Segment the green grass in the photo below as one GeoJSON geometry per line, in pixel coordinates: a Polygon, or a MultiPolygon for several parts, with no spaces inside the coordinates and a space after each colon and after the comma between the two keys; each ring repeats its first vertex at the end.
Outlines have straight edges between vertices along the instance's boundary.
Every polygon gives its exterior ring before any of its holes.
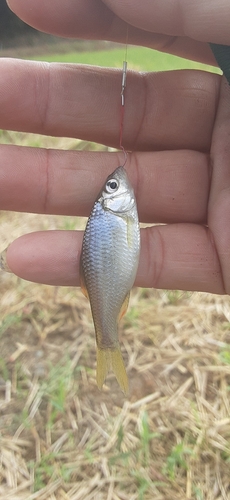
{"type": "MultiPolygon", "coordinates": [[[[128,47],[127,59],[129,68],[139,71],[161,71],[181,69],[202,69],[213,72],[220,72],[217,68],[201,64],[154,50],[148,48],[138,47],[128,47]]],[[[55,54],[46,54],[41,56],[37,56],[32,58],[37,60],[51,62],[57,62],[74,63],[99,66],[121,68],[125,56],[125,52],[124,48],[119,48],[110,50],[83,52],[74,52],[55,54]]]]}
{"type": "Polygon", "coordinates": [[[64,482],[68,482],[73,471],[69,468],[65,468],[65,463],[57,466],[56,462],[58,458],[58,453],[47,453],[49,454],[44,454],[41,458],[40,462],[36,463],[36,462],[32,460],[29,465],[31,470],[33,471],[34,479],[34,486],[33,490],[36,492],[45,487],[48,481],[57,479],[61,476],[64,482]]]}
{"type": "Polygon", "coordinates": [[[20,311],[19,313],[15,314],[10,314],[5,316],[0,322],[0,337],[6,332],[8,328],[18,324],[21,322],[22,314],[20,311]]]}
{"type": "Polygon", "coordinates": [[[140,435],[141,449],[142,458],[141,456],[141,462],[144,467],[149,466],[151,453],[150,452],[150,447],[152,440],[156,438],[160,438],[160,433],[151,432],[150,430],[149,423],[148,415],[146,411],[144,411],[142,415],[139,431],[140,435]]]}
{"type": "Polygon", "coordinates": [[[221,350],[220,355],[220,359],[222,362],[222,363],[230,365],[230,348],[226,343],[226,349],[221,350]]]}
{"type": "Polygon", "coordinates": [[[176,473],[178,468],[183,471],[187,471],[188,467],[188,465],[187,460],[188,456],[192,454],[192,449],[190,449],[183,441],[172,447],[171,453],[168,456],[166,461],[166,465],[167,466],[163,467],[163,472],[166,473],[171,480],[175,480],[176,476],[176,473]]]}

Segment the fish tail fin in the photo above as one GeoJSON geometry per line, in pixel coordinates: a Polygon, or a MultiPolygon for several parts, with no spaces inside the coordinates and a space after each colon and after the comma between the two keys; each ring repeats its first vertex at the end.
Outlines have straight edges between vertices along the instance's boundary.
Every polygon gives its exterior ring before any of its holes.
{"type": "Polygon", "coordinates": [[[108,373],[111,369],[113,371],[120,386],[123,392],[126,394],[128,393],[128,380],[124,363],[121,352],[119,347],[112,349],[101,349],[97,347],[97,373],[96,377],[98,388],[101,389],[108,373]]]}

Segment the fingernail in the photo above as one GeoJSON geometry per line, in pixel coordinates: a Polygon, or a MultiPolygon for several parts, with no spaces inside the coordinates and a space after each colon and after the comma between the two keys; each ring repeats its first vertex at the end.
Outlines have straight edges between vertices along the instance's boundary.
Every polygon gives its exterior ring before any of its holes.
{"type": "Polygon", "coordinates": [[[0,269],[6,272],[12,273],[12,272],[7,263],[6,257],[7,253],[8,246],[7,248],[3,250],[3,251],[0,255],[0,269]]]}

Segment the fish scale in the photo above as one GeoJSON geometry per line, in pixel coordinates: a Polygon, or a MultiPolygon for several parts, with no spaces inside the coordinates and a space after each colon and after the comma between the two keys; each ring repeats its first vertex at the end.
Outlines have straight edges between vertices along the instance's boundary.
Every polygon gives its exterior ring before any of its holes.
{"type": "MultiPolygon", "coordinates": [[[[90,298],[91,307],[93,311],[97,310],[95,317],[95,321],[101,331],[103,337],[102,344],[108,346],[110,334],[113,334],[119,312],[122,304],[127,294],[127,287],[130,284],[124,283],[123,279],[124,271],[133,266],[125,243],[126,237],[126,228],[122,220],[117,221],[117,216],[103,210],[100,203],[96,203],[92,213],[86,232],[88,236],[88,244],[86,247],[86,260],[88,264],[85,274],[85,279],[90,298]],[[101,300],[102,294],[104,297],[103,303],[101,300]],[[119,239],[119,249],[117,243],[117,239],[119,239]]],[[[114,345],[114,341],[112,337],[112,345],[114,345]]]]}

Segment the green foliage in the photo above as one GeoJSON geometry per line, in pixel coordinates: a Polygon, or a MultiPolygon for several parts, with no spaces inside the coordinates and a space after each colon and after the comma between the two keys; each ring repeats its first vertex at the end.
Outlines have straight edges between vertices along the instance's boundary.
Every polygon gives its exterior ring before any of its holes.
{"type": "MultiPolygon", "coordinates": [[[[129,47],[127,57],[128,65],[129,69],[133,69],[139,71],[163,71],[181,69],[197,69],[215,72],[221,72],[216,68],[174,56],[151,49],[142,47],[129,47]]],[[[30,58],[43,61],[52,62],[79,63],[77,64],[95,65],[105,67],[110,67],[121,68],[124,57],[124,48],[118,49],[98,51],[82,52],[74,52],[55,54],[47,54],[40,56],[30,58]]]]}
{"type": "MultiPolygon", "coordinates": [[[[65,358],[63,361],[55,365],[56,366],[51,365],[47,376],[45,380],[42,380],[39,388],[37,394],[38,399],[46,404],[49,403],[50,407],[49,417],[47,421],[47,427],[51,429],[59,415],[65,413],[66,403],[66,399],[69,392],[74,381],[74,375],[71,363],[71,360],[65,358]]],[[[28,393],[28,382],[27,375],[22,371],[20,363],[19,365],[15,365],[17,376],[17,389],[20,399],[23,399],[28,393]]],[[[22,424],[26,428],[30,428],[33,424],[33,419],[30,415],[30,411],[26,408],[19,413],[15,414],[14,423],[22,424]]]]}
{"type": "Polygon", "coordinates": [[[9,314],[4,317],[0,323],[0,338],[8,329],[9,328],[18,324],[21,322],[22,314],[23,313],[20,313],[16,314],[9,314]]]}
{"type": "Polygon", "coordinates": [[[230,453],[225,451],[222,451],[221,453],[221,457],[226,463],[230,463],[230,453]]]}
{"type": "Polygon", "coordinates": [[[220,355],[220,361],[221,359],[222,363],[230,365],[230,347],[226,346],[226,348],[222,350],[221,351],[219,357],[220,355]]]}
{"type": "Polygon", "coordinates": [[[38,491],[43,488],[46,484],[48,480],[52,477],[53,473],[53,465],[50,461],[49,457],[46,457],[46,458],[42,460],[37,464],[36,464],[34,468],[32,463],[30,467],[34,469],[34,492],[38,491]]]}
{"type": "Polygon", "coordinates": [[[95,460],[95,456],[91,449],[91,443],[88,443],[84,449],[84,454],[86,458],[89,463],[90,464],[94,464],[95,460]]]}
{"type": "Polygon", "coordinates": [[[124,430],[122,425],[121,425],[118,430],[117,435],[117,440],[116,447],[118,451],[119,452],[109,458],[109,464],[112,466],[118,464],[122,464],[127,467],[129,463],[129,459],[130,459],[132,455],[131,452],[123,452],[122,450],[122,446],[124,439],[124,430]]]}
{"type": "Polygon", "coordinates": [[[0,358],[0,374],[4,381],[7,381],[9,378],[9,371],[7,367],[7,363],[5,359],[1,357],[0,358]]]}
{"type": "Polygon", "coordinates": [[[43,381],[40,388],[40,392],[42,395],[42,397],[48,399],[51,406],[51,411],[50,415],[49,426],[53,427],[52,426],[58,414],[64,412],[65,408],[66,397],[70,388],[72,381],[73,373],[71,365],[71,361],[67,359],[65,361],[54,366],[50,366],[48,376],[45,381],[43,381]]]}
{"type": "Polygon", "coordinates": [[[160,437],[161,436],[159,433],[151,432],[150,429],[148,420],[148,416],[146,411],[144,411],[142,415],[141,423],[139,432],[140,432],[141,449],[140,447],[141,454],[141,462],[144,467],[148,466],[150,462],[150,448],[151,442],[152,440],[160,437]]]}
{"type": "Polygon", "coordinates": [[[121,425],[118,431],[117,436],[117,447],[119,451],[121,450],[121,446],[124,438],[124,430],[122,425],[121,425]]]}
{"type": "Polygon", "coordinates": [[[202,490],[199,488],[201,487],[195,486],[194,485],[193,489],[195,496],[196,500],[204,500],[204,498],[202,490]]]}
{"type": "Polygon", "coordinates": [[[181,442],[174,446],[171,451],[170,455],[167,458],[166,464],[164,468],[163,469],[163,473],[167,475],[171,480],[174,480],[176,476],[176,472],[178,468],[182,470],[187,471],[188,466],[187,465],[187,456],[192,454],[192,450],[182,441],[181,442]]]}
{"type": "Polygon", "coordinates": [[[121,452],[117,454],[111,457],[110,456],[109,463],[112,466],[117,464],[121,464],[126,467],[128,467],[128,465],[132,456],[131,452],[121,452]]]}
{"type": "Polygon", "coordinates": [[[170,304],[174,305],[178,303],[182,298],[184,298],[186,292],[184,292],[177,290],[166,290],[165,293],[170,304]]]}
{"type": "Polygon", "coordinates": [[[144,500],[146,494],[151,488],[156,486],[158,483],[153,483],[149,476],[148,469],[151,464],[152,459],[150,447],[153,439],[161,437],[160,433],[151,432],[147,412],[143,410],[139,425],[139,440],[136,449],[132,451],[121,451],[125,435],[124,427],[121,425],[117,434],[117,441],[116,448],[118,449],[118,453],[109,458],[109,466],[119,466],[127,468],[137,484],[138,492],[138,500],[144,500]]]}
{"type": "Polygon", "coordinates": [[[134,471],[132,475],[133,475],[138,485],[138,500],[144,500],[145,493],[148,491],[151,485],[151,483],[150,479],[147,478],[138,471],[134,471]]]}
{"type": "Polygon", "coordinates": [[[60,225],[60,229],[68,231],[72,230],[72,231],[76,229],[77,225],[77,218],[75,217],[65,216],[67,217],[63,217],[63,218],[60,225]]]}
{"type": "Polygon", "coordinates": [[[34,478],[34,492],[38,491],[46,486],[49,481],[54,480],[60,477],[62,478],[64,482],[69,482],[70,478],[73,471],[69,468],[62,464],[57,467],[58,454],[54,453],[49,453],[42,456],[40,461],[38,462],[31,461],[29,464],[31,470],[33,470],[34,478]]]}

